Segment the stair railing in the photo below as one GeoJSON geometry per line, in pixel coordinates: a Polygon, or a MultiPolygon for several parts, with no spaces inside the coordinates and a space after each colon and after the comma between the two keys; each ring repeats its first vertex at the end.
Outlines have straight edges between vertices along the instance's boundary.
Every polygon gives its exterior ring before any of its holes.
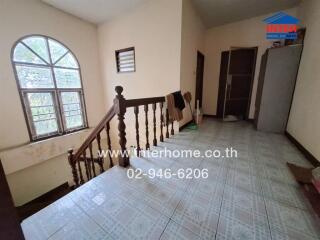
{"type": "MultiPolygon", "coordinates": [[[[142,106],[144,111],[145,123],[146,128],[145,132],[146,142],[145,149],[150,149],[149,136],[149,126],[148,117],[149,105],[152,105],[152,114],[153,118],[152,123],[153,137],[152,142],[154,146],[157,146],[157,130],[156,113],[157,105],[159,105],[160,111],[160,142],[164,142],[164,132],[163,128],[165,128],[165,137],[169,139],[169,125],[171,124],[170,134],[174,135],[173,121],[169,121],[169,115],[167,107],[163,112],[165,97],[142,98],[126,100],[122,94],[123,90],[122,86],[117,86],[115,90],[117,94],[114,100],[113,105],[104,117],[94,129],[75,153],[72,148],[68,150],[68,160],[72,170],[73,179],[76,187],[82,185],[85,181],[85,179],[89,180],[98,175],[95,166],[96,163],[99,167],[99,171],[100,173],[104,172],[104,159],[101,155],[102,148],[101,143],[101,133],[105,130],[107,137],[107,144],[110,162],[109,164],[109,168],[113,167],[113,160],[111,154],[112,148],[110,134],[110,122],[117,114],[118,124],[118,133],[120,149],[122,153],[127,151],[126,145],[127,141],[126,136],[125,114],[128,108],[133,108],[134,110],[135,119],[136,149],[138,157],[142,149],[140,143],[139,124],[139,120],[138,116],[140,107],[142,106]],[[93,149],[93,144],[96,143],[98,149],[98,153],[96,158],[93,149]],[[85,167],[85,176],[82,171],[82,167],[85,167]],[[87,157],[87,153],[89,153],[89,157],[87,157]]],[[[119,165],[122,167],[128,167],[130,164],[129,156],[127,154],[119,154],[118,159],[119,165]]]]}

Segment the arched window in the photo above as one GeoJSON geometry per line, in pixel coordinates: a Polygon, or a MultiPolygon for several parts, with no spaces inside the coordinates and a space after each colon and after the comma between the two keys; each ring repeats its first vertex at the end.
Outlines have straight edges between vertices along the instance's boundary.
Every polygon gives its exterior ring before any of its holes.
{"type": "Polygon", "coordinates": [[[87,127],[83,90],[82,87],[80,67],[77,60],[71,51],[65,46],[56,40],[45,36],[37,35],[25,37],[17,41],[12,50],[12,62],[25,115],[31,140],[33,141],[55,136],[61,135],[87,127]]]}

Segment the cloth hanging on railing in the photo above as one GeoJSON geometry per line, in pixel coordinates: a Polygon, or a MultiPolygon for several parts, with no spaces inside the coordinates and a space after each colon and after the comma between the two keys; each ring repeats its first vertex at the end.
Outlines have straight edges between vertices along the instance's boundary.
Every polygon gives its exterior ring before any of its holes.
{"type": "Polygon", "coordinates": [[[179,121],[184,118],[183,117],[182,111],[178,108],[176,107],[175,103],[175,99],[173,94],[170,94],[166,96],[166,99],[167,105],[170,121],[179,121]]]}
{"type": "Polygon", "coordinates": [[[172,93],[174,97],[174,103],[176,108],[178,108],[181,112],[185,107],[185,103],[183,97],[181,93],[181,91],[177,91],[172,93]]]}
{"type": "Polygon", "coordinates": [[[194,123],[196,122],[194,118],[194,114],[192,110],[191,104],[192,96],[190,92],[185,92],[183,96],[187,104],[189,105],[190,113],[192,117],[192,119],[194,123]]]}

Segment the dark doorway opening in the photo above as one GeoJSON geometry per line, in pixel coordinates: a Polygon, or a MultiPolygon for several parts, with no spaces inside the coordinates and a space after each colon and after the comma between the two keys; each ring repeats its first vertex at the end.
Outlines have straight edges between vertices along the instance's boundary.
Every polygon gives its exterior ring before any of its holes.
{"type": "Polygon", "coordinates": [[[251,99],[253,81],[254,79],[257,51],[257,47],[250,48],[233,48],[229,51],[223,51],[221,54],[221,59],[219,83],[219,87],[217,109],[217,117],[224,119],[229,116],[234,116],[238,119],[248,119],[251,99]]]}
{"type": "Polygon", "coordinates": [[[197,59],[196,78],[196,82],[195,101],[195,108],[197,108],[197,100],[199,100],[199,108],[202,108],[203,89],[203,84],[204,66],[204,59],[205,61],[204,55],[200,52],[198,50],[197,55],[197,59]]]}

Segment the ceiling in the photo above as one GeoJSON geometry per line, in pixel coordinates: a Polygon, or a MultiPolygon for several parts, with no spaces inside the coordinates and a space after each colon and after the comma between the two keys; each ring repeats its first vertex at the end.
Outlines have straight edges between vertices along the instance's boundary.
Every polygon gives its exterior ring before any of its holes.
{"type": "Polygon", "coordinates": [[[203,21],[203,22],[208,28],[249,18],[289,8],[296,6],[301,0],[192,0],[193,4],[203,21]]]}
{"type": "MultiPolygon", "coordinates": [[[[281,10],[295,6],[301,1],[299,0],[192,0],[194,6],[201,17],[204,23],[208,28],[224,24],[249,18],[272,12],[281,10]]],[[[97,24],[107,21],[120,14],[127,12],[145,2],[151,0],[40,0],[52,6],[76,16],[87,21],[97,24]]]]}
{"type": "Polygon", "coordinates": [[[104,22],[109,20],[117,15],[121,14],[128,11],[145,2],[149,0],[40,0],[54,7],[76,16],[84,20],[97,24],[104,22]]]}

